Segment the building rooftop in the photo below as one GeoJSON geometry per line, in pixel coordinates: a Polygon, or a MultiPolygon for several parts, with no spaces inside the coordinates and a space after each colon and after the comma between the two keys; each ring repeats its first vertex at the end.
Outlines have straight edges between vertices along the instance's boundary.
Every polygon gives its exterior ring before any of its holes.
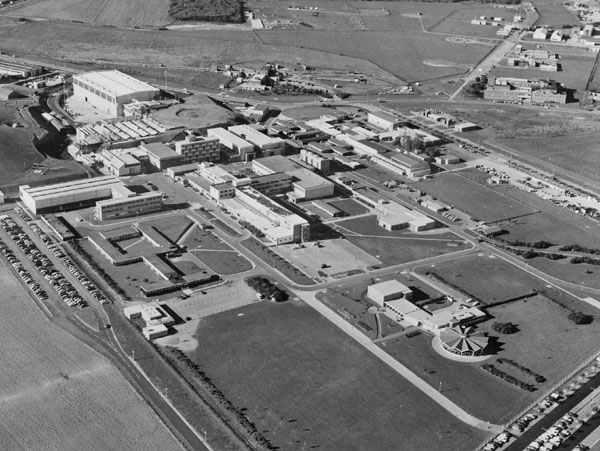
{"type": "Polygon", "coordinates": [[[37,200],[44,198],[70,194],[75,192],[79,193],[92,191],[100,189],[109,189],[116,185],[120,185],[122,184],[117,177],[111,175],[109,176],[102,176],[90,179],[83,179],[56,184],[37,187],[31,187],[24,185],[20,187],[23,191],[26,191],[29,196],[37,200]]]}
{"type": "Polygon", "coordinates": [[[115,96],[122,96],[136,93],[142,91],[159,91],[158,89],[146,83],[129,76],[117,70],[110,70],[108,71],[97,71],[74,75],[75,78],[92,86],[96,87],[100,90],[111,93],[115,96]]]}
{"type": "Polygon", "coordinates": [[[368,113],[378,118],[391,122],[399,122],[400,120],[398,117],[386,112],[380,110],[368,113]]]}
{"type": "Polygon", "coordinates": [[[157,158],[161,159],[176,158],[180,158],[180,155],[178,154],[172,149],[167,145],[163,143],[152,143],[148,144],[143,144],[141,147],[147,151],[147,153],[157,158]]]}
{"type": "Polygon", "coordinates": [[[393,279],[375,284],[369,286],[369,290],[376,290],[380,294],[385,295],[391,295],[396,293],[400,293],[411,292],[410,288],[397,280],[393,279]]]}
{"type": "Polygon", "coordinates": [[[261,147],[272,144],[277,143],[281,143],[284,141],[280,138],[276,138],[270,137],[254,128],[248,125],[238,125],[236,126],[229,127],[229,131],[237,135],[242,138],[247,140],[259,147],[261,147]]]}

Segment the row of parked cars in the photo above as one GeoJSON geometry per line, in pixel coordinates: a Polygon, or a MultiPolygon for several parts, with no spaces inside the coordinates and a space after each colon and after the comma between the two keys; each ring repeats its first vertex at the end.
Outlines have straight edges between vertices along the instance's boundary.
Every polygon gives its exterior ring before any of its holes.
{"type": "Polygon", "coordinates": [[[553,426],[549,428],[526,448],[526,451],[548,451],[553,450],[561,446],[562,444],[572,433],[569,429],[569,425],[575,421],[576,416],[570,412],[565,415],[557,422],[553,426]]]}
{"type": "Polygon", "coordinates": [[[39,300],[44,300],[48,299],[47,292],[36,282],[28,271],[24,267],[20,260],[15,256],[13,252],[4,241],[0,239],[0,252],[14,268],[21,278],[30,288],[39,300]]]}
{"type": "Polygon", "coordinates": [[[485,451],[493,451],[504,446],[510,439],[513,436],[509,433],[507,432],[503,432],[497,436],[482,449],[485,451]]]}
{"type": "Polygon", "coordinates": [[[16,222],[11,218],[7,216],[0,219],[0,224],[3,228],[27,257],[35,266],[42,275],[59,294],[65,303],[71,306],[85,307],[87,304],[69,281],[65,279],[63,275],[53,267],[53,263],[46,255],[41,252],[37,246],[16,222]]]}
{"type": "Polygon", "coordinates": [[[89,279],[75,265],[70,258],[65,255],[60,248],[53,243],[51,239],[22,208],[16,206],[15,210],[17,213],[31,228],[57,257],[60,258],[70,271],[84,286],[88,290],[92,296],[102,304],[109,303],[106,298],[89,279]]]}
{"type": "Polygon", "coordinates": [[[90,293],[94,298],[102,304],[108,303],[108,301],[91,281],[74,263],[69,257],[65,255],[63,251],[56,245],[52,245],[48,247],[65,265],[69,270],[82,284],[90,293]]]}

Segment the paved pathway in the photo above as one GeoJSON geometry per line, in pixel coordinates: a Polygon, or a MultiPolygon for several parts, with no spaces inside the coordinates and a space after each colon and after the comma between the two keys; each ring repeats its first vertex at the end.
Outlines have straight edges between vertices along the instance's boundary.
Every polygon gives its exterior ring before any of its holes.
{"type": "Polygon", "coordinates": [[[314,293],[304,292],[296,292],[296,295],[355,340],[374,355],[407,380],[438,404],[460,420],[472,426],[482,430],[493,432],[502,432],[503,426],[488,423],[477,418],[469,414],[419,377],[413,372],[386,353],[368,338],[346,321],[314,297],[314,293]]]}

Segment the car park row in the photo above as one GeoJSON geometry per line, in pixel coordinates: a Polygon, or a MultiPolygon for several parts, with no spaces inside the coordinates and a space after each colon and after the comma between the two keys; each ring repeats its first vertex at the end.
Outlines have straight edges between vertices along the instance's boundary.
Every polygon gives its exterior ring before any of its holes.
{"type": "Polygon", "coordinates": [[[18,258],[14,254],[12,250],[0,238],[0,252],[13,267],[22,279],[34,293],[39,300],[43,301],[48,298],[47,292],[36,282],[28,271],[24,267],[18,258]]]}
{"type": "Polygon", "coordinates": [[[102,304],[108,303],[108,299],[103,295],[91,281],[74,263],[70,258],[65,255],[61,248],[54,244],[51,239],[47,236],[27,213],[21,207],[16,207],[15,210],[24,221],[39,235],[41,239],[48,247],[56,257],[60,259],[74,276],[78,279],[94,298],[102,304]]]}

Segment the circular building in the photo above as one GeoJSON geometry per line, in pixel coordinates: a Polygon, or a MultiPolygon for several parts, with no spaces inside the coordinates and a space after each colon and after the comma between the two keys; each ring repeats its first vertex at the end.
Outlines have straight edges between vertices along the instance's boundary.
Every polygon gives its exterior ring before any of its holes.
{"type": "Polygon", "coordinates": [[[462,356],[478,356],[482,354],[488,343],[489,338],[481,331],[475,331],[473,327],[467,326],[457,326],[442,330],[439,337],[442,345],[446,351],[462,356]]]}

